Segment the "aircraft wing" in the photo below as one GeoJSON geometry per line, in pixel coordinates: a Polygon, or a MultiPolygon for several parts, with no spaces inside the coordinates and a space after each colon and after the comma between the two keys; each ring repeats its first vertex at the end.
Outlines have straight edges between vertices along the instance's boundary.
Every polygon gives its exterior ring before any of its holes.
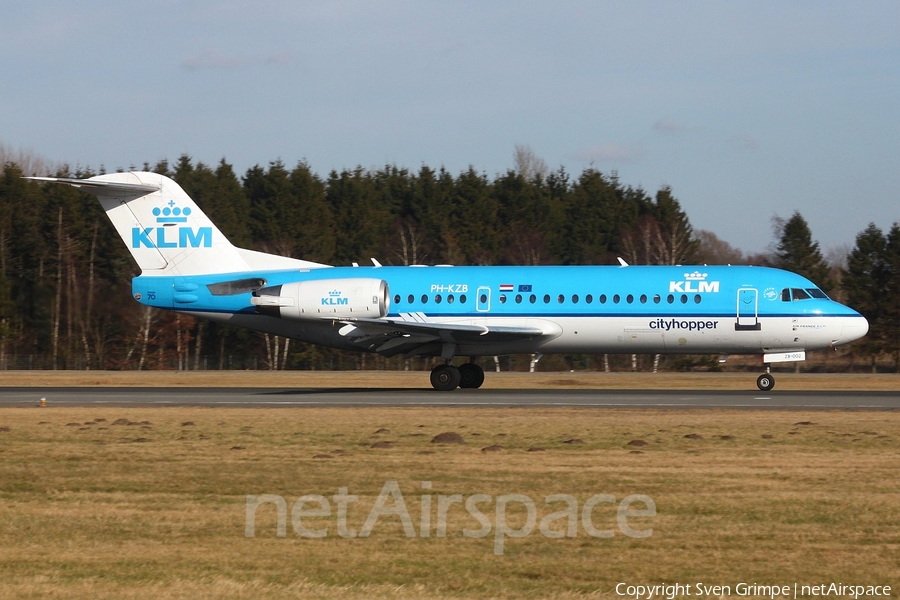
{"type": "Polygon", "coordinates": [[[400,318],[360,319],[344,320],[340,334],[351,339],[357,344],[387,356],[404,353],[410,356],[423,353],[437,344],[488,344],[526,340],[544,337],[556,337],[560,332],[558,326],[549,322],[515,325],[494,325],[488,320],[464,322],[434,322],[422,313],[401,313],[400,318]]]}

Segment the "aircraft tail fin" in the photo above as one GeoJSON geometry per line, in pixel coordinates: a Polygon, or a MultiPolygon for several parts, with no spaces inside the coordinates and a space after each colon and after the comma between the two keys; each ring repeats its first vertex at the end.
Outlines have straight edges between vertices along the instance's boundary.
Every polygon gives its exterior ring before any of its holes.
{"type": "Polygon", "coordinates": [[[33,177],[29,179],[67,184],[83,189],[96,195],[108,217],[145,275],[186,275],[232,273],[263,269],[314,268],[326,265],[240,249],[232,245],[206,215],[175,181],[163,175],[147,172],[111,173],[85,179],[33,177]]]}

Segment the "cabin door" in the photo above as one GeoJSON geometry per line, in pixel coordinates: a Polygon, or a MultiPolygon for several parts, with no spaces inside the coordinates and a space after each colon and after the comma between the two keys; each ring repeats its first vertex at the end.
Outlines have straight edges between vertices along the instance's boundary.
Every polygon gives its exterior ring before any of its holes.
{"type": "Polygon", "coordinates": [[[758,318],[758,290],[755,288],[740,288],[737,293],[737,309],[735,330],[740,331],[756,331],[760,330],[760,324],[758,318]]]}

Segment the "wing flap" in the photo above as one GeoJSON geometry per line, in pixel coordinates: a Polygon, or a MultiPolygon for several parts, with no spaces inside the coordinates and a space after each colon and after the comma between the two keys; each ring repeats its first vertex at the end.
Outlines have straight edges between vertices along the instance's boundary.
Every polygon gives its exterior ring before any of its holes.
{"type": "Polygon", "coordinates": [[[504,325],[493,322],[471,323],[430,321],[426,316],[420,313],[400,315],[404,318],[358,319],[340,321],[344,324],[339,333],[357,344],[386,355],[393,355],[401,352],[412,355],[417,353],[427,346],[431,347],[435,344],[487,344],[508,343],[547,337],[555,337],[561,333],[558,324],[547,322],[541,322],[534,324],[504,325]]]}

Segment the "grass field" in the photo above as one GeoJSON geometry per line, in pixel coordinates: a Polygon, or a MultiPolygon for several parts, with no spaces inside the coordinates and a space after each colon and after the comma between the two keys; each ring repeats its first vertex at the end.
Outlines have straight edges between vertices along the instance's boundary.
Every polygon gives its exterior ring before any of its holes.
{"type": "MultiPolygon", "coordinates": [[[[188,387],[369,388],[430,388],[428,371],[355,371],[341,372],[319,371],[23,371],[0,371],[0,386],[50,386],[188,387]]],[[[754,390],[757,373],[611,373],[581,371],[524,373],[520,372],[487,372],[483,389],[699,389],[754,390]]],[[[776,390],[900,390],[900,374],[776,373],[776,390]]]]}
{"type": "MultiPolygon", "coordinates": [[[[836,583],[900,585],[900,452],[900,416],[897,412],[819,411],[381,408],[357,409],[51,408],[0,409],[0,598],[276,598],[465,597],[488,598],[615,596],[615,584],[703,583],[729,585],[747,581],[771,585],[836,583]],[[578,502],[575,537],[548,538],[536,527],[522,538],[504,537],[503,555],[495,554],[498,497],[518,493],[534,500],[537,523],[566,504],[543,502],[551,494],[569,494],[578,502]],[[340,537],[335,496],[342,487],[359,500],[347,506],[346,526],[359,532],[384,485],[395,480],[409,512],[416,537],[407,537],[399,516],[381,515],[369,537],[340,537]],[[630,527],[653,530],[648,538],[629,538],[618,529],[616,503],[597,503],[590,522],[598,529],[613,529],[610,539],[589,536],[580,517],[585,501],[596,494],[645,495],[655,503],[657,515],[628,518],[630,527]],[[446,510],[446,537],[437,536],[438,496],[489,494],[480,508],[494,529],[485,538],[466,537],[481,524],[458,502],[446,510]],[[331,501],[331,516],[302,518],[305,528],[326,530],[326,537],[311,540],[296,533],[289,518],[296,499],[316,493],[331,501]],[[267,503],[257,510],[254,537],[246,537],[247,495],[281,495],[287,506],[286,536],[276,536],[276,506],[267,503]],[[434,444],[431,439],[443,432],[460,433],[466,444],[434,444]],[[429,537],[421,537],[424,496],[429,504],[429,537]]],[[[527,526],[524,504],[509,503],[506,519],[513,530],[527,526]]],[[[558,519],[550,529],[566,532],[567,519],[558,519]]]]}

